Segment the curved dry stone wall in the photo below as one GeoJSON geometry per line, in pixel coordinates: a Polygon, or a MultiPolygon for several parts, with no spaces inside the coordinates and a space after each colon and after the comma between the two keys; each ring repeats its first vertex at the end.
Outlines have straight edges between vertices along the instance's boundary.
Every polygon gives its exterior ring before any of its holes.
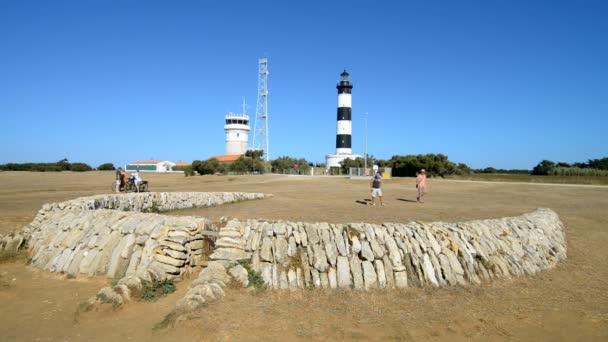
{"type": "Polygon", "coordinates": [[[361,289],[464,285],[499,278],[530,274],[551,268],[566,257],[564,227],[556,213],[549,209],[540,209],[521,216],[456,223],[436,222],[385,223],[381,225],[361,223],[339,224],[252,220],[230,220],[220,228],[205,218],[166,216],[151,212],[198,207],[204,207],[266,197],[258,193],[194,193],[149,193],[91,196],[64,202],[44,205],[34,220],[20,233],[0,238],[0,251],[15,250],[26,242],[33,265],[47,270],[72,275],[102,275],[115,279],[117,285],[101,289],[92,302],[108,302],[120,305],[147,283],[181,279],[184,274],[195,272],[204,267],[183,298],[177,302],[174,314],[179,315],[223,296],[225,285],[234,280],[246,287],[254,272],[261,276],[268,287],[275,289],[330,288],[361,289]]]}
{"type": "Polygon", "coordinates": [[[266,283],[273,289],[300,289],[310,287],[356,289],[389,288],[404,288],[414,286],[445,286],[477,284],[485,280],[530,274],[551,268],[566,257],[564,227],[556,213],[549,209],[538,209],[534,212],[515,217],[472,221],[460,223],[432,222],[388,223],[380,225],[359,223],[353,224],[340,224],[291,222],[241,221],[233,220],[220,230],[209,265],[192,285],[184,298],[177,303],[176,312],[189,311],[218,296],[228,277],[227,272],[246,286],[248,273],[238,262],[246,261],[253,271],[260,273],[266,283]]]}

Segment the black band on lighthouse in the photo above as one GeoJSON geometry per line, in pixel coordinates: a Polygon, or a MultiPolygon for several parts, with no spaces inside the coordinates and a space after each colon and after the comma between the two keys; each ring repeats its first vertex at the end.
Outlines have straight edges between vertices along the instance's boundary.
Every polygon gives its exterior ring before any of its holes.
{"type": "Polygon", "coordinates": [[[341,82],[341,83],[336,86],[336,87],[338,90],[338,94],[343,94],[343,93],[347,94],[351,94],[353,86],[348,82],[341,82]]]}
{"type": "Polygon", "coordinates": [[[351,108],[349,107],[339,107],[337,111],[337,120],[351,120],[351,108]]]}
{"type": "Polygon", "coordinates": [[[336,138],[336,148],[351,148],[351,135],[338,134],[336,138]]]}

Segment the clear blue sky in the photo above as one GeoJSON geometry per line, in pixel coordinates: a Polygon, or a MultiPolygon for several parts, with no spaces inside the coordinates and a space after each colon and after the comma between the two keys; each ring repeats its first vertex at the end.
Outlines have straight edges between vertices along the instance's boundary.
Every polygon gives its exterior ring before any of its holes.
{"type": "Polygon", "coordinates": [[[286,155],[323,163],[325,154],[335,153],[337,91],[335,86],[344,67],[349,71],[353,85],[353,152],[364,153],[364,112],[368,112],[369,153],[385,160],[396,154],[445,153],[453,161],[466,163],[473,167],[531,168],[543,159],[571,162],[608,156],[608,2],[603,0],[541,1],[359,1],[169,1],[101,0],[55,1],[0,0],[0,162],[50,162],[65,158],[97,166],[106,161],[118,165],[145,158],[190,161],[224,153],[224,116],[227,111],[240,111],[242,96],[247,100],[251,117],[255,114],[258,57],[269,57],[269,122],[271,158],[286,155]]]}

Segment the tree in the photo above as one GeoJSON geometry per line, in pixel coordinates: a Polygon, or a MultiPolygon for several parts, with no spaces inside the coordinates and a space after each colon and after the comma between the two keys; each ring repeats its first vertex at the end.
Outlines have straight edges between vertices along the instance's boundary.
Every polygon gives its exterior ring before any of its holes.
{"type": "Polygon", "coordinates": [[[99,165],[97,168],[97,170],[102,171],[110,171],[115,170],[113,163],[106,163],[99,165]]]}
{"type": "Polygon", "coordinates": [[[555,167],[555,163],[551,161],[547,160],[543,160],[533,168],[532,173],[534,175],[548,175],[555,167]]]}
{"type": "Polygon", "coordinates": [[[608,170],[608,157],[603,157],[605,158],[597,159],[590,159],[588,162],[588,167],[590,168],[604,170],[608,170]]]}
{"type": "Polygon", "coordinates": [[[310,163],[306,159],[302,158],[297,159],[285,156],[282,156],[270,162],[272,171],[278,173],[301,174],[307,174],[311,168],[310,163]]]}
{"type": "Polygon", "coordinates": [[[81,172],[90,171],[93,169],[88,164],[82,163],[72,163],[70,169],[72,171],[77,172],[81,172]]]}
{"type": "Polygon", "coordinates": [[[262,160],[263,155],[264,151],[262,150],[247,150],[245,154],[245,156],[253,159],[257,159],[262,160]]]}
{"type": "MultiPolygon", "coordinates": [[[[347,158],[340,162],[342,173],[347,174],[348,174],[350,168],[363,168],[365,164],[365,160],[360,157],[358,157],[354,159],[347,158]]],[[[368,167],[374,164],[368,163],[368,167]]]]}
{"type": "Polygon", "coordinates": [[[193,170],[197,172],[201,175],[212,174],[223,171],[223,168],[220,162],[216,159],[211,159],[203,161],[198,160],[194,160],[191,165],[193,170]]]}

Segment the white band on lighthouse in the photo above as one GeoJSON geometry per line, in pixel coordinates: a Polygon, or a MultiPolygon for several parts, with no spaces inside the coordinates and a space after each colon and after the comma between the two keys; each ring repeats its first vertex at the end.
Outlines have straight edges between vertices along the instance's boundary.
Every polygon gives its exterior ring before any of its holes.
{"type": "Polygon", "coordinates": [[[341,120],[337,121],[337,134],[346,134],[351,135],[352,133],[352,121],[348,120],[341,120]]]}
{"type": "Polygon", "coordinates": [[[338,107],[345,107],[352,108],[352,98],[351,94],[347,94],[345,93],[343,94],[339,94],[338,97],[338,107]]]}

